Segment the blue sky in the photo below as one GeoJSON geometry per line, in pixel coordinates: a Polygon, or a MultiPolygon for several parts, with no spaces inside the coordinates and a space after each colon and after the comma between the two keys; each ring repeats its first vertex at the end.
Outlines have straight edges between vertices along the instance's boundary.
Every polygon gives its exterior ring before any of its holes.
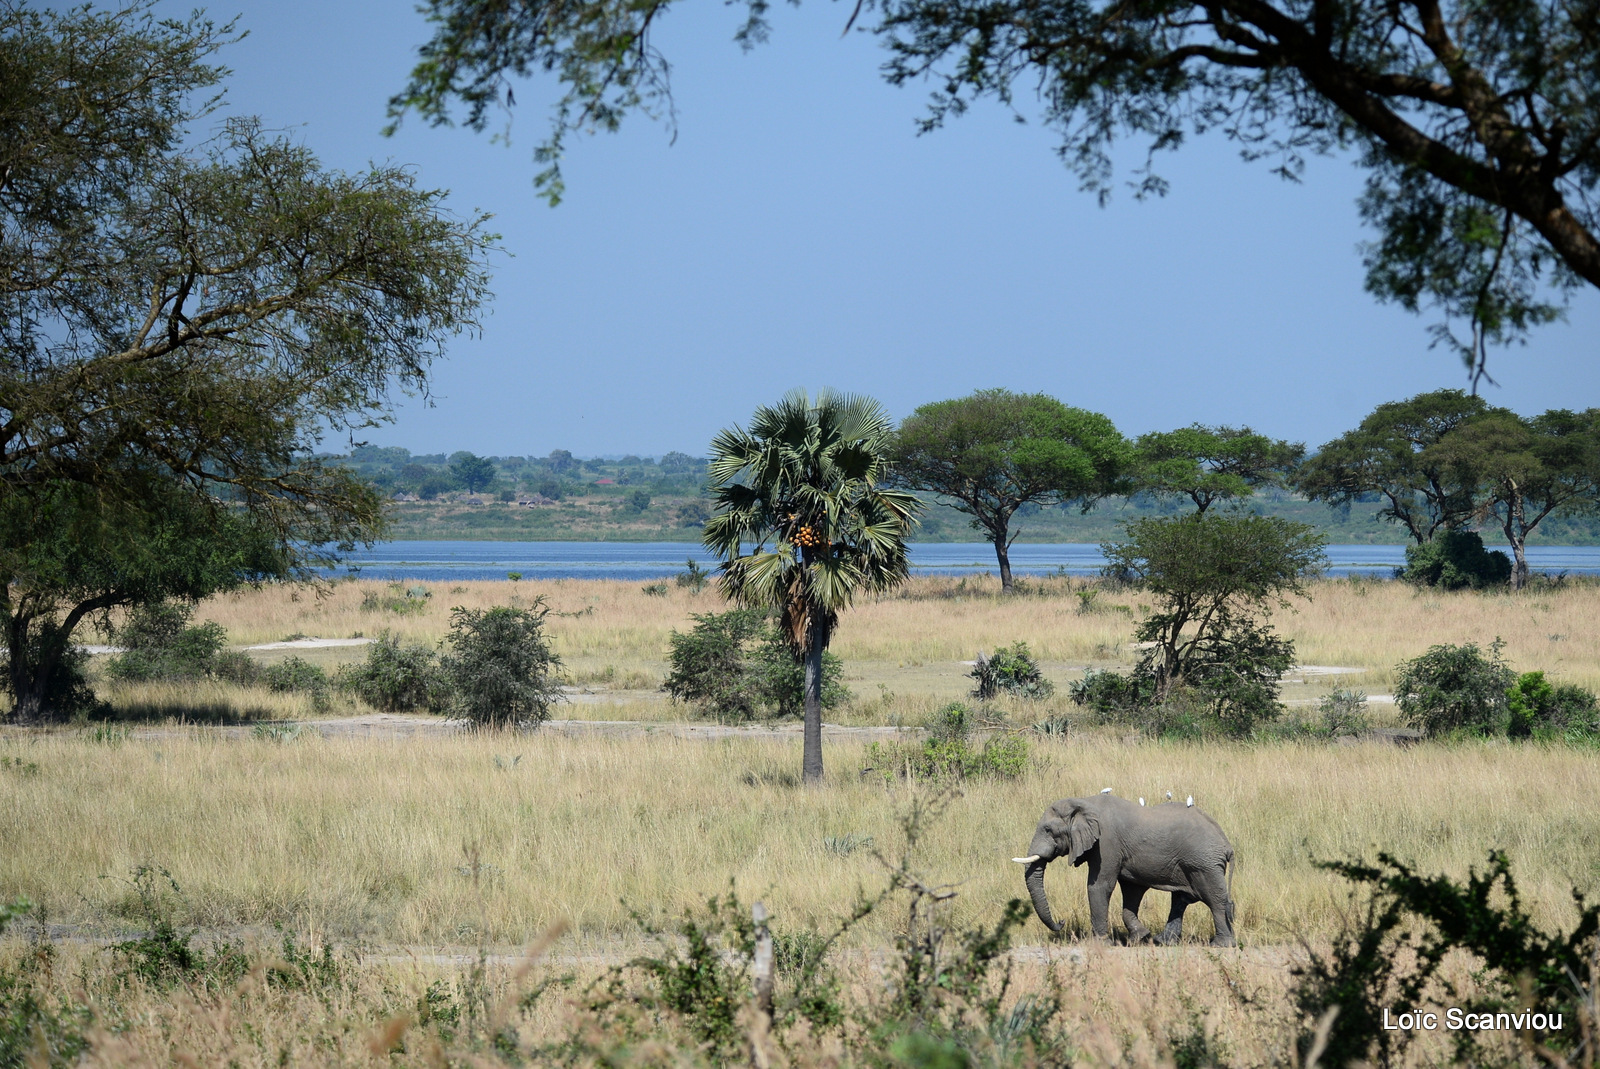
{"type": "MultiPolygon", "coordinates": [[[[456,208],[493,211],[506,253],[495,258],[494,301],[481,338],[459,338],[436,370],[434,406],[408,401],[367,440],[428,453],[466,448],[485,455],[703,452],[712,434],[795,386],[830,386],[877,396],[898,419],[921,404],[992,386],[1042,392],[1109,415],[1126,434],[1200,423],[1240,423],[1316,446],[1353,425],[1377,403],[1466,381],[1456,355],[1428,347],[1429,319],[1377,304],[1362,291],[1356,204],[1361,174],[1347,159],[1313,159],[1303,185],[1284,183],[1217,136],[1196,140],[1164,162],[1172,193],[1142,204],[1123,194],[1102,210],[1053,155],[1053,133],[987,104],[927,137],[914,134],[926,90],[889,88],[876,73],[882,54],[869,37],[839,35],[849,11],[834,2],[775,8],[773,41],[747,54],[730,41],[742,8],[686,3],[665,20],[657,44],[673,62],[679,136],[640,116],[616,134],[574,139],[566,161],[568,199],[552,210],[533,193],[531,153],[555,93],[550,85],[520,85],[510,147],[460,128],[430,129],[412,117],[393,139],[380,136],[387,98],[401,87],[427,27],[408,4],[367,0],[237,0],[208,10],[219,19],[236,13],[250,37],[228,49],[229,109],[294,133],[331,165],[351,169],[381,159],[414,165],[423,185],[449,189],[456,208]]],[[[1495,353],[1486,398],[1523,412],[1600,404],[1600,292],[1579,292],[1566,323],[1543,329],[1528,347],[1495,353]]]]}

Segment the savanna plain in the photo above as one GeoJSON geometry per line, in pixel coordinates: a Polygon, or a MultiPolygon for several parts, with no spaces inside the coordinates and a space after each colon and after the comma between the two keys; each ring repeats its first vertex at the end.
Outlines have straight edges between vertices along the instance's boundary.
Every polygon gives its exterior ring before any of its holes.
{"type": "MultiPolygon", "coordinates": [[[[1251,740],[1164,741],[1094,721],[1064,696],[1084,670],[1131,665],[1133,626],[1152,606],[1147,594],[1068,577],[1028,578],[1007,598],[992,579],[920,578],[846,612],[833,643],[853,697],[829,715],[824,785],[801,787],[799,730],[779,723],[687,735],[674,727],[695,715],[660,692],[671,633],[725,607],[716,590],[594,581],[437,583],[411,595],[373,580],[249,590],[203,603],[195,619],[220,622],[236,646],[395,635],[407,642],[438,643],[454,606],[548,605],[547,632],[564,665],[567,698],[535,732],[454,731],[434,718],[381,715],[344,696],[317,710],[303,697],[215,684],[101,684],[113,717],[60,729],[0,732],[0,903],[28,900],[0,941],[9,981],[44,1014],[20,1038],[16,1064],[512,1064],[588,1019],[587,983],[633,956],[685,945],[673,925],[715,896],[766,904],[781,950],[814,947],[901,872],[940,892],[915,909],[889,902],[852,924],[829,950],[845,1005],[870,1005],[894,979],[893,961],[920,938],[992,928],[1023,888],[1017,856],[1050,801],[1109,788],[1125,797],[1196,799],[1235,843],[1239,950],[1211,950],[1206,909],[1191,909],[1181,947],[1126,947],[1089,941],[1083,870],[1053,864],[1045,879],[1066,935],[1054,938],[1031,917],[1011,935],[1009,1013],[1050,991],[1082,1064],[1288,1064],[1296,1059],[1290,970],[1310,948],[1330,945],[1357,910],[1348,885],[1313,862],[1391,854],[1426,872],[1461,878],[1503,849],[1534,922],[1567,930],[1578,917],[1572,890],[1600,896],[1600,756],[1590,747],[1494,740],[1418,743],[1267,734],[1251,740]],[[986,733],[1025,738],[1030,760],[1018,778],[933,782],[868,769],[870,744],[914,732],[937,708],[968,700],[986,733]],[[982,651],[1026,640],[1057,692],[1043,701],[970,702],[970,662],[982,651]],[[201,966],[166,969],[174,946],[192,946],[201,966]],[[907,818],[923,814],[908,851],[907,818]]],[[[1436,593],[1389,581],[1326,579],[1273,616],[1302,663],[1284,684],[1285,717],[1315,717],[1317,700],[1336,686],[1368,693],[1375,725],[1399,725],[1389,694],[1396,664],[1437,644],[1496,641],[1511,667],[1600,690],[1600,585],[1572,582],[1512,594],[1436,593]]],[[[651,1026],[625,1043],[562,1047],[569,1062],[665,1065],[717,1059],[661,1002],[651,1026]]],[[[850,1046],[819,1026],[812,1041],[765,1048],[753,1023],[749,1057],[769,1063],[848,1063],[850,1046]]],[[[362,645],[253,650],[261,660],[297,655],[330,668],[365,656],[362,645]]],[[[971,1058],[999,1065],[1028,1060],[1023,1048],[997,1037],[971,1058]]],[[[1146,897],[1145,923],[1163,921],[1167,895],[1146,897]]],[[[1410,1052],[1419,1061],[1449,1060],[1442,1040],[1410,1052]]]]}

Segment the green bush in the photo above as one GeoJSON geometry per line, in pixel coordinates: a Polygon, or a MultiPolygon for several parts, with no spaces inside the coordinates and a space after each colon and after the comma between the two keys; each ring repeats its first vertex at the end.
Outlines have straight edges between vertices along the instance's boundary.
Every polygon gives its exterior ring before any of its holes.
{"type": "Polygon", "coordinates": [[[370,706],[388,712],[443,711],[447,704],[446,686],[435,651],[423,645],[402,646],[397,637],[385,631],[369,648],[364,663],[343,669],[338,677],[340,685],[356,694],[370,706]]]}
{"type": "Polygon", "coordinates": [[[1459,732],[1475,734],[1504,734],[1509,726],[1508,691],[1518,679],[1501,658],[1502,641],[1496,639],[1486,656],[1475,644],[1434,646],[1420,656],[1396,666],[1396,703],[1410,725],[1431,736],[1459,732]]]}
{"type": "Polygon", "coordinates": [[[1521,674],[1507,693],[1508,721],[1508,734],[1513,737],[1567,738],[1595,735],[1600,726],[1597,722],[1597,704],[1595,695],[1579,686],[1567,684],[1557,686],[1547,682],[1542,670],[1521,674]]]}
{"type": "Polygon", "coordinates": [[[324,712],[332,706],[332,685],[327,673],[320,667],[297,656],[289,656],[283,660],[260,669],[260,679],[269,690],[281,693],[302,693],[309,696],[316,711],[324,712]]]}
{"type": "Polygon", "coordinates": [[[927,735],[920,743],[876,742],[869,745],[863,756],[862,772],[876,772],[888,780],[909,775],[921,779],[946,780],[972,778],[1016,778],[1026,771],[1030,756],[1029,744],[1019,736],[1003,735],[991,737],[980,751],[971,744],[972,718],[966,706],[959,702],[950,704],[930,716],[924,725],[927,735]]]}
{"type": "Polygon", "coordinates": [[[1487,550],[1477,532],[1451,530],[1439,534],[1431,542],[1406,547],[1406,565],[1401,574],[1406,581],[1421,586],[1438,587],[1448,590],[1485,588],[1509,583],[1513,564],[1505,554],[1487,550]]]}
{"type": "MultiPolygon", "coordinates": [[[[1418,1007],[1441,988],[1449,1001],[1433,1003],[1471,1014],[1493,1012],[1561,1014],[1570,1025],[1560,1031],[1528,1035],[1550,1048],[1539,1052],[1539,1064],[1593,1066],[1592,1033],[1585,1020],[1600,927],[1600,909],[1574,891],[1579,920],[1571,932],[1541,930],[1524,910],[1505,854],[1492,851],[1486,872],[1472,871],[1463,885],[1445,876],[1425,877],[1384,853],[1375,865],[1351,862],[1317,864],[1366,889],[1366,901],[1346,913],[1352,919],[1327,952],[1309,947],[1309,961],[1292,969],[1297,981],[1292,996],[1301,1020],[1297,1061],[1306,1065],[1315,1046],[1323,1066],[1412,1064],[1405,1050],[1417,1032],[1382,1025],[1391,1006],[1418,1007]],[[1473,971],[1475,992],[1468,993],[1446,983],[1438,976],[1446,960],[1465,958],[1473,971]]],[[[1468,1028],[1455,1031],[1451,1065],[1506,1065],[1495,1050],[1478,1047],[1480,1033],[1468,1028]]]]}
{"type": "Polygon", "coordinates": [[[1088,670],[1080,680],[1073,681],[1068,687],[1069,698],[1075,704],[1091,709],[1102,723],[1125,723],[1133,720],[1154,702],[1155,680],[1151,675],[1138,673],[1124,674],[1111,670],[1088,670]]]}
{"type": "Polygon", "coordinates": [[[1224,612],[1227,619],[1196,643],[1182,681],[1209,709],[1209,715],[1226,734],[1236,737],[1248,736],[1257,724],[1277,718],[1283,710],[1278,698],[1281,677],[1294,663],[1294,643],[1275,634],[1270,625],[1249,617],[1234,617],[1224,612]]]}
{"type": "MultiPolygon", "coordinates": [[[[751,680],[762,703],[778,717],[802,717],[804,713],[804,665],[796,659],[789,646],[775,626],[769,626],[763,632],[757,645],[752,649],[747,663],[751,680]]],[[[850,699],[851,693],[843,680],[843,662],[837,655],[825,650],[822,656],[821,706],[825,710],[837,709],[850,699]]]]}
{"type": "Polygon", "coordinates": [[[110,659],[106,670],[113,679],[132,681],[167,679],[193,679],[222,676],[241,683],[253,682],[253,664],[245,654],[227,655],[225,629],[213,621],[190,627],[193,606],[179,602],[162,602],[134,607],[123,627],[112,638],[125,652],[110,659]],[[241,658],[252,668],[240,663],[241,658]]]}
{"type": "MultiPolygon", "coordinates": [[[[403,616],[421,614],[427,610],[432,594],[425,586],[417,585],[407,588],[399,583],[390,583],[383,595],[370,589],[363,594],[362,612],[389,611],[403,616]]],[[[520,572],[515,575],[520,580],[520,572]]]]}
{"type": "Polygon", "coordinates": [[[445,641],[451,650],[440,659],[440,669],[450,688],[450,711],[480,727],[509,727],[524,724],[538,725],[548,718],[550,705],[562,698],[556,675],[562,663],[550,648],[542,629],[549,610],[542,594],[527,608],[497,606],[486,610],[452,609],[452,625],[445,641]]]}
{"type": "Polygon", "coordinates": [[[689,589],[692,593],[698,593],[704,589],[709,582],[710,574],[707,570],[701,568],[697,562],[692,557],[686,559],[686,569],[675,576],[675,581],[678,586],[689,589]]]}
{"type": "Polygon", "coordinates": [[[996,649],[992,657],[985,657],[980,651],[974,669],[969,675],[978,683],[971,696],[980,700],[991,700],[1002,693],[1024,698],[1039,699],[1053,694],[1055,688],[1042,674],[1026,643],[1019,641],[1013,645],[996,649]]]}
{"type": "Polygon", "coordinates": [[[1110,670],[1086,672],[1083,678],[1069,685],[1069,696],[1074,703],[1091,709],[1099,723],[1133,726],[1155,737],[1249,736],[1260,724],[1280,716],[1282,706],[1277,702],[1278,680],[1292,661],[1292,644],[1275,638],[1264,628],[1254,628],[1242,637],[1237,630],[1212,636],[1210,658],[1195,657],[1191,662],[1191,673],[1161,701],[1157,700],[1157,681],[1148,664],[1142,663],[1128,675],[1110,670]]]}
{"type": "Polygon", "coordinates": [[[704,714],[720,719],[740,721],[757,717],[761,705],[760,697],[748,679],[747,646],[762,630],[765,618],[758,609],[736,609],[722,613],[690,614],[695,624],[687,633],[671,632],[669,655],[670,671],[662,686],[673,699],[696,706],[704,714]]]}
{"type": "Polygon", "coordinates": [[[1323,697],[1318,704],[1321,721],[1321,729],[1331,736],[1359,734],[1369,727],[1367,696],[1362,692],[1340,688],[1323,697]]]}
{"type": "MultiPolygon", "coordinates": [[[[691,614],[695,624],[687,633],[673,632],[670,639],[669,659],[670,671],[662,686],[676,700],[695,706],[704,715],[725,721],[748,721],[763,715],[798,716],[804,712],[804,669],[763,610],[736,609],[721,613],[691,614]]],[[[825,710],[841,706],[851,696],[843,681],[843,662],[834,654],[823,652],[822,705],[825,710]]]]}

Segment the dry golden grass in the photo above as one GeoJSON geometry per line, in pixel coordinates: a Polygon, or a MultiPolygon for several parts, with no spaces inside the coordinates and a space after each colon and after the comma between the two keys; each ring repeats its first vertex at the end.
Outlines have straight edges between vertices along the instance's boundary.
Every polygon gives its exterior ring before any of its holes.
{"type": "MultiPolygon", "coordinates": [[[[646,595],[639,583],[560,579],[549,582],[424,584],[432,593],[423,612],[404,616],[382,608],[362,608],[368,595],[387,596],[391,585],[375,581],[341,581],[319,595],[305,589],[272,586],[211,599],[197,615],[223,624],[236,644],[258,644],[297,635],[345,637],[390,631],[407,641],[437,643],[448,630],[450,608],[526,603],[542,594],[557,613],[547,624],[555,646],[578,682],[618,682],[637,690],[664,676],[669,635],[692,625],[691,615],[727,608],[713,587],[697,594],[670,585],[665,596],[646,595]]],[[[1088,579],[1027,579],[1023,596],[1001,598],[995,580],[921,577],[888,596],[864,599],[843,615],[832,649],[843,659],[862,699],[876,697],[878,682],[894,692],[956,697],[969,685],[962,662],[996,646],[1025,639],[1055,677],[1069,678],[1084,665],[1130,664],[1133,623],[1153,604],[1149,594],[1105,590],[1094,599],[1099,612],[1081,613],[1077,591],[1095,588],[1088,579]]],[[[1489,594],[1424,592],[1395,582],[1332,580],[1315,583],[1310,595],[1274,617],[1278,630],[1295,641],[1301,662],[1363,669],[1354,681],[1377,687],[1391,683],[1393,666],[1435,644],[1505,640],[1505,657],[1519,670],[1545,669],[1554,677],[1600,690],[1600,584],[1570,583],[1560,590],[1489,594]]],[[[359,659],[356,648],[325,652],[330,661],[359,659]]]]}
{"type": "MultiPolygon", "coordinates": [[[[691,741],[662,736],[467,735],[403,740],[226,738],[205,727],[145,739],[96,728],[0,734],[0,900],[27,894],[49,920],[91,935],[136,930],[142,922],[128,875],[139,864],[165,867],[183,889],[178,918],[218,933],[256,939],[268,924],[402,956],[522,945],[559,920],[573,927],[554,952],[562,962],[615,956],[638,945],[628,908],[664,921],[730,887],[773,906],[779,931],[827,925],[884,875],[867,849],[840,856],[827,842],[853,832],[893,855],[908,800],[937,789],[860,777],[861,743],[829,741],[824,789],[798,788],[799,741],[691,741]]],[[[1161,1064],[1173,1039],[1203,1021],[1238,1064],[1283,1064],[1288,1056],[1287,956],[1296,934],[1321,939],[1337,929],[1346,892],[1310,861],[1388,851],[1428,871],[1461,876],[1496,847],[1509,852],[1529,910],[1542,925],[1571,924],[1571,888],[1599,894],[1600,765],[1591,751],[1491,742],[1417,746],[1128,742],[1108,731],[1037,743],[1035,766],[1019,781],[972,781],[922,840],[919,868],[960,884],[951,919],[960,926],[993,920],[1004,901],[1023,893],[1016,855],[1046,803],[1110,786],[1125,797],[1193,794],[1235,842],[1242,954],[1091,947],[1075,962],[1031,920],[1019,941],[1050,948],[1082,1060],[1090,1064],[1161,1064]]],[[[545,593],[555,610],[549,632],[583,693],[555,715],[591,719],[677,719],[687,714],[656,693],[670,632],[723,605],[713,592],[647,597],[636,583],[437,583],[424,613],[404,616],[362,605],[384,583],[339,583],[324,597],[277,587],[216,599],[201,608],[239,644],[393,630],[409,641],[438,642],[454,603],[479,608],[545,593]]],[[[911,722],[970,687],[963,661],[997,645],[1026,639],[1059,685],[1087,666],[1130,663],[1129,635],[1147,596],[1104,591],[1098,612],[1079,613],[1080,580],[1034,580],[1029,595],[1003,599],[974,581],[916,579],[896,596],[863,602],[846,615],[835,643],[857,697],[836,719],[856,723],[911,722]]],[[[459,981],[460,968],[416,960],[371,964],[334,997],[258,987],[167,995],[111,975],[104,951],[68,944],[44,982],[124,1015],[118,1029],[97,1032],[88,1065],[372,1065],[371,1038],[436,980],[459,981]]],[[[1291,684],[1285,697],[1311,697],[1337,683],[1384,690],[1396,662],[1441,642],[1504,640],[1513,666],[1600,688],[1600,586],[1582,585],[1518,596],[1421,594],[1399,584],[1332,582],[1276,620],[1306,663],[1361,668],[1361,673],[1291,684]]],[[[110,696],[122,708],[283,719],[311,715],[303,698],[190,683],[116,688],[110,696]]],[[[881,982],[871,963],[900,920],[881,913],[854,934],[846,969],[854,997],[869,998],[881,982]]],[[[1054,906],[1072,933],[1087,931],[1083,871],[1055,865],[1047,878],[1054,906]]],[[[415,1029],[393,1065],[435,1064],[433,1041],[415,1029]]],[[[569,1011],[556,1000],[524,1024],[527,1035],[555,1034],[569,1011]]],[[[1014,724],[1066,708],[1062,699],[1000,706],[1014,724]]],[[[363,656],[359,647],[295,653],[330,667],[363,656]]],[[[1043,988],[1045,964],[1028,958],[1021,989],[1043,988]]],[[[1207,938],[1211,920],[1194,908],[1188,935],[1207,938]]],[[[1158,921],[1167,896],[1149,895],[1145,921],[1158,921]]],[[[0,956],[25,954],[11,935],[0,956]]]]}
{"type": "MultiPolygon", "coordinates": [[[[94,1007],[88,1050],[75,1065],[121,1069],[226,1065],[249,1069],[283,1066],[373,1066],[504,1065],[485,1049],[487,1036],[506,1024],[524,1049],[570,1034],[580,1013],[558,992],[519,1012],[517,996],[552,972],[572,967],[562,960],[490,964],[480,979],[469,968],[416,960],[369,963],[351,970],[340,983],[309,990],[270,985],[265,968],[275,956],[270,945],[252,951],[258,966],[236,983],[162,990],[120,971],[105,950],[59,944],[45,969],[30,961],[36,952],[14,940],[0,945],[0,968],[25,977],[33,994],[46,1004],[72,1003],[94,1007]],[[422,1003],[463,1010],[476,1001],[482,1018],[460,1017],[449,1026],[420,1019],[422,1003]]],[[[1080,956],[1019,962],[1013,969],[1014,993],[1006,1002],[1054,989],[1063,1004],[1059,1017],[1071,1035],[1076,1064],[1095,1066],[1169,1066],[1172,1045],[1202,1029],[1234,1065],[1284,1064],[1294,1033],[1282,983],[1283,956],[1091,949],[1080,956]]],[[[649,1042],[625,1044],[620,1034],[615,1065],[691,1065],[695,1041],[666,1022],[656,1022],[649,1042]]],[[[837,955],[847,1003],[856,1008],[883,998],[882,965],[860,955],[837,955]]],[[[840,1065],[839,1041],[832,1037],[783,1049],[765,1044],[772,1065],[806,1069],[840,1065]]],[[[584,984],[599,970],[580,965],[576,981],[584,984]]],[[[605,1043],[605,1036],[590,1032],[590,1042],[605,1043]]]]}
{"type": "MultiPolygon", "coordinates": [[[[628,929],[630,907],[661,920],[734,884],[745,898],[765,897],[786,926],[824,925],[881,875],[866,849],[842,857],[828,848],[828,837],[867,835],[892,854],[911,790],[857,774],[862,749],[847,742],[829,743],[826,789],[797,788],[798,741],[692,741],[661,737],[466,736],[400,741],[306,738],[287,743],[219,738],[199,728],[185,737],[131,739],[112,746],[81,734],[7,736],[0,751],[38,765],[35,773],[0,766],[0,822],[7,848],[0,898],[27,894],[57,921],[104,929],[132,919],[136,902],[124,878],[136,865],[164,866],[185,890],[187,919],[208,927],[287,925],[337,936],[406,944],[516,944],[565,919],[578,942],[606,945],[628,929]]],[[[1038,746],[1036,767],[1019,781],[973,781],[922,843],[920,863],[930,874],[962,882],[956,920],[976,923],[1023,891],[1016,856],[1048,802],[1110,786],[1125,797],[1193,796],[1225,827],[1239,853],[1236,887],[1241,929],[1248,943],[1271,944],[1332,930],[1339,902],[1334,883],[1310,862],[1389,850],[1431,872],[1463,873],[1495,847],[1509,851],[1535,917],[1567,921],[1572,887],[1594,893],[1600,881],[1593,844],[1600,839],[1600,764],[1589,751],[1491,744],[1425,747],[1163,744],[1081,738],[1038,746]]],[[[1047,879],[1060,916],[1081,932],[1087,925],[1083,872],[1057,865],[1047,879]]],[[[1200,908],[1189,914],[1193,933],[1209,934],[1209,916],[1200,908]]],[[[868,924],[863,939],[886,938],[886,917],[868,924]]],[[[1024,939],[1042,940],[1044,929],[1030,924],[1024,939]]]]}

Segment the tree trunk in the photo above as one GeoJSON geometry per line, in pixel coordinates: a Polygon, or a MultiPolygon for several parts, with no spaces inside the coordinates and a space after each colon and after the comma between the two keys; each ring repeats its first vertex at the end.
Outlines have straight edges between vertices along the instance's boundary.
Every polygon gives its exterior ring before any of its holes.
{"type": "Polygon", "coordinates": [[[803,779],[805,783],[815,785],[821,783],[823,777],[821,692],[822,688],[822,657],[824,649],[823,627],[818,613],[813,609],[807,631],[807,647],[804,660],[804,716],[803,779]]]}
{"type": "Polygon", "coordinates": [[[1006,537],[1006,533],[1004,529],[993,539],[998,562],[1003,594],[1013,593],[1013,580],[1009,557],[1009,543],[1006,537]]]}
{"type": "Polygon", "coordinates": [[[53,626],[48,619],[26,613],[14,615],[7,621],[6,634],[9,682],[14,699],[13,721],[24,724],[40,724],[66,719],[60,710],[50,707],[48,700],[51,681],[68,649],[73,628],[88,610],[89,602],[75,608],[59,626],[53,626]],[[30,641],[30,628],[40,627],[39,642],[30,641]]]}
{"type": "Polygon", "coordinates": [[[8,670],[10,689],[15,700],[11,718],[18,724],[41,724],[46,718],[44,703],[48,671],[41,671],[40,666],[30,662],[28,634],[30,618],[26,616],[13,616],[7,623],[8,670]]]}
{"type": "Polygon", "coordinates": [[[1506,510],[1503,530],[1513,551],[1513,566],[1510,583],[1513,590],[1522,590],[1528,579],[1529,572],[1525,554],[1526,528],[1523,496],[1514,482],[1506,499],[1506,510]]]}

